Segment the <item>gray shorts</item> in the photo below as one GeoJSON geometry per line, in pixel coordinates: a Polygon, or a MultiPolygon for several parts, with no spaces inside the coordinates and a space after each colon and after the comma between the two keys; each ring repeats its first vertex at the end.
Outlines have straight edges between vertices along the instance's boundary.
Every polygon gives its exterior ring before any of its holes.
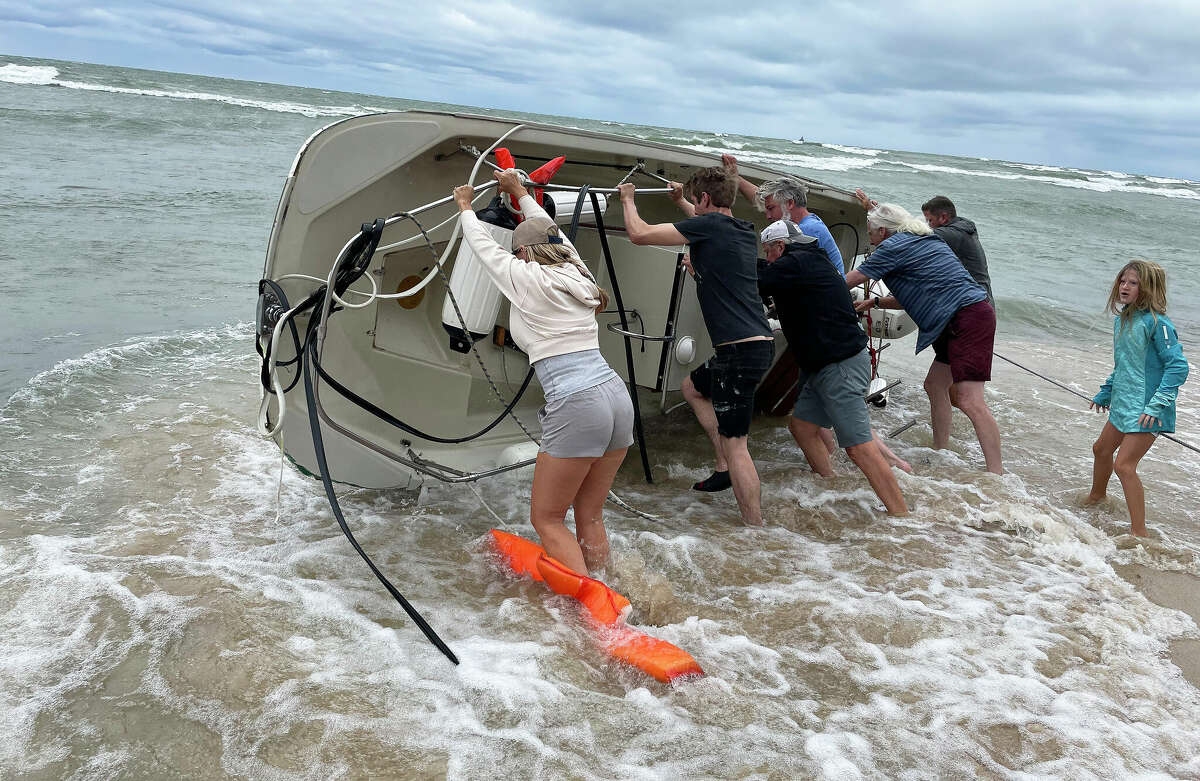
{"type": "Polygon", "coordinates": [[[610,451],[627,448],[632,445],[634,416],[632,403],[624,382],[618,377],[613,377],[599,385],[578,391],[545,404],[538,414],[542,432],[541,451],[556,458],[599,457],[610,451]]]}
{"type": "Polygon", "coordinates": [[[797,419],[835,430],[839,446],[845,448],[865,443],[872,439],[868,408],[864,399],[871,379],[871,366],[868,351],[864,348],[861,352],[849,358],[827,365],[813,374],[800,370],[799,379],[801,389],[792,414],[797,419]]]}

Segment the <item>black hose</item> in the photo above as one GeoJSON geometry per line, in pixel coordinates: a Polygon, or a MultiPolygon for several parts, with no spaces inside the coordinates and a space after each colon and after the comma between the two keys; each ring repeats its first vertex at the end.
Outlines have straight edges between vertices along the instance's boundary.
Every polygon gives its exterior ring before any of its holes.
{"type": "Polygon", "coordinates": [[[459,437],[442,437],[426,433],[395,417],[386,411],[356,394],[342,385],[322,368],[318,359],[314,358],[313,363],[320,377],[338,393],[361,408],[387,423],[419,438],[429,441],[446,444],[458,444],[473,440],[485,434],[501,422],[512,410],[521,398],[531,381],[535,372],[530,368],[519,390],[512,400],[498,416],[481,430],[472,434],[459,437]]]}
{"type": "Polygon", "coordinates": [[[844,269],[847,271],[851,270],[858,256],[860,246],[857,229],[852,224],[845,222],[838,222],[826,227],[832,232],[832,228],[844,226],[851,228],[852,233],[855,241],[855,249],[854,254],[851,259],[851,268],[844,269]]]}
{"type": "MultiPolygon", "coordinates": [[[[623,334],[627,363],[628,379],[634,415],[635,428],[646,482],[652,484],[653,480],[649,463],[636,384],[633,356],[630,337],[623,334]]],[[[596,193],[590,192],[602,251],[620,318],[622,330],[628,331],[629,327],[618,280],[616,275],[603,218],[596,193]]],[[[580,207],[577,204],[577,214],[580,207]]]]}
{"type": "MultiPolygon", "coordinates": [[[[275,361],[275,368],[284,367],[296,364],[302,359],[303,347],[295,324],[293,315],[288,321],[295,349],[295,354],[293,358],[287,361],[275,361]]],[[[255,344],[256,351],[262,359],[260,370],[260,382],[266,391],[274,395],[275,391],[270,382],[271,367],[268,365],[266,352],[262,348],[257,338],[255,344]]],[[[281,286],[273,280],[267,279],[261,279],[259,285],[259,294],[262,295],[264,287],[269,287],[273,293],[279,300],[284,312],[290,311],[291,307],[286,295],[281,286]]],[[[284,393],[290,392],[300,380],[300,372],[298,371],[288,386],[284,389],[284,393]]]]}
{"type": "Polygon", "coordinates": [[[319,419],[316,412],[317,406],[311,371],[316,358],[315,326],[319,318],[313,318],[310,324],[303,368],[303,375],[310,425],[317,464],[323,486],[332,511],[343,533],[372,572],[432,644],[455,665],[459,664],[458,658],[436,632],[379,569],[365,552],[352,533],[341,511],[334,489],[325,454],[319,419]]]}

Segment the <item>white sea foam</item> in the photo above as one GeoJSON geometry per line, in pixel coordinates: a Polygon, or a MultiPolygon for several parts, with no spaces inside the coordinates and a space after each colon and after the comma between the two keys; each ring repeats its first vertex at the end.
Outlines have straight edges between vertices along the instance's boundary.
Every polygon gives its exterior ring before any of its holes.
{"type": "Polygon", "coordinates": [[[0,81],[17,84],[40,85],[46,85],[53,84],[58,74],[58,70],[51,66],[25,66],[10,63],[0,66],[0,81]]]}
{"type": "Polygon", "coordinates": [[[1005,162],[1000,164],[1006,167],[1018,168],[1031,171],[1064,173],[1070,170],[1061,167],[1055,166],[1031,164],[1019,163],[1005,162]]]}
{"type": "Polygon", "coordinates": [[[881,150],[828,143],[822,143],[821,146],[832,150],[848,153],[874,157],[885,153],[881,150]]]}
{"type": "MultiPolygon", "coordinates": [[[[784,166],[829,171],[846,171],[870,167],[878,162],[877,158],[858,156],[854,157],[836,156],[817,156],[788,153],[775,153],[756,150],[739,152],[738,160],[747,163],[762,163],[774,167],[784,166]]],[[[682,148],[711,153],[715,151],[713,147],[685,144],[682,148]]]]}
{"type": "MultiPolygon", "coordinates": [[[[894,442],[919,473],[897,476],[915,511],[906,519],[884,518],[843,454],[835,459],[842,477],[824,481],[805,471],[784,427],[756,428],[766,511],[781,519],[762,531],[740,528],[732,496],[688,492],[684,470],[651,487],[626,478],[618,492],[666,518],[652,527],[615,509],[607,516],[614,552],[610,571],[634,584],[659,577],[670,589],[648,631],[691,652],[708,673],[705,679],[664,687],[608,659],[573,602],[499,570],[480,541],[490,523],[469,491],[431,484],[419,504],[393,493],[343,489],[342,507],[357,538],[462,658],[457,668],[442,660],[377,584],[340,534],[317,482],[281,465],[278,449],[251,431],[253,370],[246,331],[231,327],[104,352],[109,396],[152,395],[141,374],[148,366],[165,373],[158,401],[114,408],[106,432],[69,431],[84,454],[102,447],[117,460],[100,472],[72,463],[68,485],[124,503],[89,535],[26,535],[0,546],[0,580],[24,595],[0,628],[22,639],[0,669],[7,690],[23,692],[71,669],[21,706],[0,703],[0,722],[14,738],[6,766],[36,774],[71,754],[69,739],[41,733],[35,725],[96,704],[133,669],[121,697],[172,726],[180,719],[220,738],[213,773],[271,778],[297,766],[317,776],[378,775],[404,763],[471,778],[489,773],[588,776],[603,766],[624,777],[780,774],[790,777],[895,775],[918,764],[931,775],[953,776],[969,758],[991,773],[1063,774],[1065,758],[1051,747],[1069,745],[1074,773],[1183,772],[1200,747],[1200,695],[1178,684],[1178,672],[1163,655],[1168,639],[1200,635],[1186,615],[1152,605],[1112,572],[1113,539],[1077,512],[1032,490],[1020,475],[985,476],[960,430],[949,453],[894,442]],[[135,488],[120,477],[117,465],[143,450],[190,458],[162,472],[142,470],[135,488]],[[189,400],[197,383],[237,379],[246,380],[228,399],[189,400]],[[180,412],[175,387],[188,398],[186,435],[172,427],[180,412]],[[194,352],[170,362],[188,340],[194,352]]],[[[479,485],[483,499],[528,538],[528,480],[509,477],[479,485]]],[[[135,760],[112,725],[94,719],[93,753],[119,773],[135,760]]],[[[698,431],[681,444],[658,439],[653,420],[647,433],[671,464],[708,443],[698,431]]],[[[1019,441],[1040,424],[1004,418],[1009,397],[1026,389],[1004,376],[997,413],[1019,441]]],[[[84,362],[40,379],[41,389],[97,375],[84,362]]],[[[44,396],[49,420],[75,397],[44,396]]],[[[1074,417],[1056,412],[1057,429],[1071,430],[1074,417]]],[[[157,738],[151,724],[125,728],[157,738]]]]}
{"type": "Polygon", "coordinates": [[[1127,192],[1193,200],[1200,200],[1200,190],[1186,187],[1170,188],[1143,186],[1131,184],[1129,179],[1095,177],[1093,173],[1090,178],[1084,179],[1009,173],[992,170],[974,170],[942,165],[917,163],[902,161],[888,161],[914,170],[993,179],[1033,181],[1062,187],[1100,192],[1127,192]]]}
{"type": "Polygon", "coordinates": [[[381,111],[382,109],[358,105],[346,106],[314,105],[285,101],[259,100],[215,93],[126,87],[58,79],[59,71],[55,68],[47,66],[21,66],[10,63],[0,68],[0,80],[12,83],[42,86],[53,86],[87,91],[212,102],[276,112],[298,114],[309,117],[336,116],[353,116],[381,111]]]}

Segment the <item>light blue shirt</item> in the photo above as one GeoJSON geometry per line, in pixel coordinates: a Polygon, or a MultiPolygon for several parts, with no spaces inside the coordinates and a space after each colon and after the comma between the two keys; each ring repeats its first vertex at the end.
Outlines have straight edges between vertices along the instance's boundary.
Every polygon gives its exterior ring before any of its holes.
{"type": "Polygon", "coordinates": [[[816,215],[811,213],[796,225],[804,234],[816,238],[820,247],[825,251],[829,258],[840,274],[845,275],[843,259],[837,244],[832,235],[821,219],[816,215]]]}
{"type": "Polygon", "coordinates": [[[958,310],[971,304],[986,300],[986,290],[976,283],[947,244],[935,234],[924,235],[897,233],[884,240],[857,269],[871,279],[882,279],[920,329],[916,349],[917,354],[934,342],[958,310]]]}

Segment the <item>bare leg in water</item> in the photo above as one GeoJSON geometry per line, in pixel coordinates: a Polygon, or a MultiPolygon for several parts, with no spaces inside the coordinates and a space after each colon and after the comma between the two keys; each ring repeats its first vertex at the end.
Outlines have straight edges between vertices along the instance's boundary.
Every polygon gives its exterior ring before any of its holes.
{"type": "Polygon", "coordinates": [[[604,566],[608,555],[608,542],[602,515],[602,507],[615,475],[625,456],[626,449],[610,451],[600,458],[556,458],[544,452],[538,454],[534,475],[530,511],[531,521],[541,540],[546,553],[581,575],[604,566]],[[576,533],[572,534],[565,524],[566,512],[573,504],[576,510],[576,533]]]}
{"type": "Polygon", "coordinates": [[[681,385],[681,391],[684,398],[688,403],[709,440],[713,448],[715,459],[713,475],[693,486],[696,490],[723,490],[730,487],[729,466],[718,431],[718,423],[712,401],[697,390],[690,376],[684,379],[681,385]],[[704,488],[711,483],[713,487],[704,488]]]}
{"type": "MultiPolygon", "coordinates": [[[[895,454],[884,442],[876,430],[872,429],[872,436],[884,459],[890,466],[898,468],[907,473],[913,473],[911,465],[906,461],[895,454]]],[[[837,450],[832,429],[820,428],[820,439],[824,444],[830,457],[837,450]]],[[[814,471],[821,473],[814,465],[814,471]]],[[[793,428],[792,433],[795,438],[796,433],[793,428]]],[[[808,462],[813,466],[811,457],[808,462]]]]}
{"type": "Polygon", "coordinates": [[[1084,501],[1085,505],[1095,504],[1106,498],[1108,482],[1115,470],[1120,479],[1131,521],[1131,534],[1146,537],[1144,489],[1136,470],[1141,459],[1154,443],[1155,435],[1148,433],[1135,433],[1125,434],[1116,429],[1111,423],[1106,422],[1100,436],[1093,445],[1094,462],[1092,488],[1084,501]]]}

